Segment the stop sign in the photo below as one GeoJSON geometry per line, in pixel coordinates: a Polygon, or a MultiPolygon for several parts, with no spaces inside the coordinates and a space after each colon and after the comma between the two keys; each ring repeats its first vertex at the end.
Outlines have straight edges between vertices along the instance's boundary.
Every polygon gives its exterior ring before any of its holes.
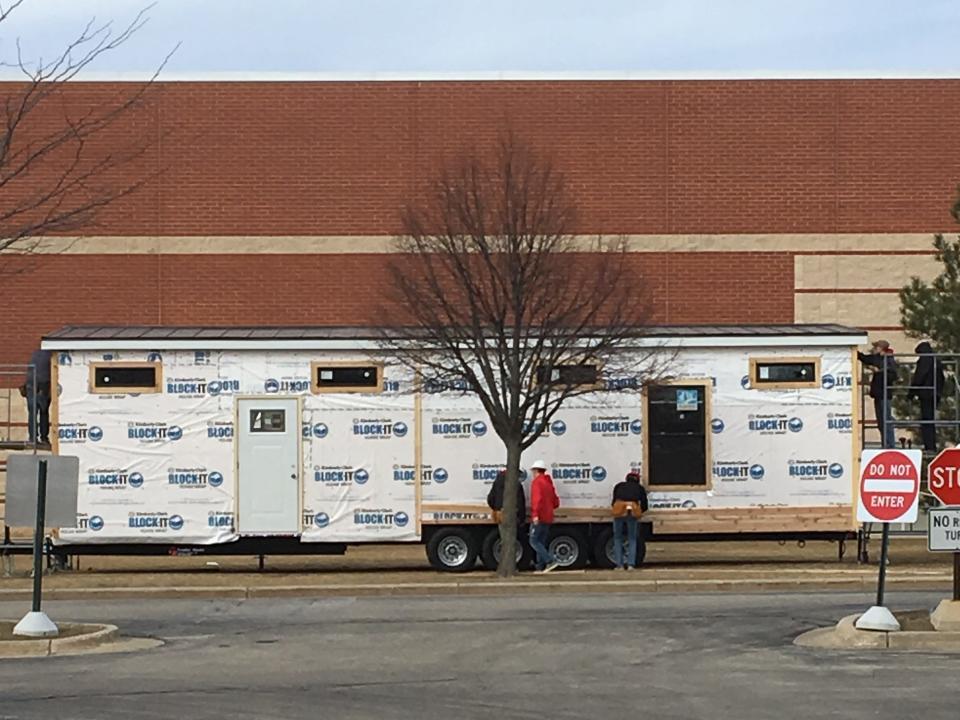
{"type": "Polygon", "coordinates": [[[960,448],[949,448],[940,452],[930,463],[928,467],[928,483],[930,491],[945,505],[960,505],[960,448]]]}
{"type": "Polygon", "coordinates": [[[861,522],[913,522],[917,519],[920,481],[920,463],[923,455],[920,450],[888,450],[864,450],[861,457],[859,494],[857,519],[861,522]]]}

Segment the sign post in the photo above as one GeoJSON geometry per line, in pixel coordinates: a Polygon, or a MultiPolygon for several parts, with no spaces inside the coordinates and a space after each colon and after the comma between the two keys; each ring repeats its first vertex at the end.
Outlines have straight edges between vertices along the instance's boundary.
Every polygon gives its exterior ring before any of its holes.
{"type": "Polygon", "coordinates": [[[953,552],[953,601],[960,601],[960,507],[933,508],[929,512],[928,537],[928,550],[932,552],[953,552]]]}
{"type": "Polygon", "coordinates": [[[900,629],[900,625],[893,615],[884,605],[884,598],[890,524],[896,522],[910,523],[915,521],[918,515],[920,480],[920,466],[923,453],[919,450],[872,449],[863,451],[861,456],[857,516],[859,522],[882,523],[883,529],[876,604],[861,616],[855,624],[858,629],[896,631],[900,629]]]}
{"type": "Polygon", "coordinates": [[[52,637],[58,634],[58,628],[41,609],[42,589],[44,535],[47,524],[63,527],[72,527],[76,522],[79,459],[75,457],[59,456],[42,456],[18,454],[9,456],[7,468],[6,509],[8,526],[34,526],[33,564],[33,587],[32,608],[14,628],[13,634],[31,637],[52,637]],[[55,490],[48,494],[49,486],[55,490]]]}
{"type": "Polygon", "coordinates": [[[928,465],[928,484],[931,493],[947,507],[931,510],[928,531],[928,550],[936,552],[948,551],[953,553],[953,602],[960,602],[960,447],[943,449],[928,465]]]}

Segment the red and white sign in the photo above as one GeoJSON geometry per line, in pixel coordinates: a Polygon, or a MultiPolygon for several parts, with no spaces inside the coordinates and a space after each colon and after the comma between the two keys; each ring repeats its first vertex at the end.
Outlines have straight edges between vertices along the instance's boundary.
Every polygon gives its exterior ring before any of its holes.
{"type": "Polygon", "coordinates": [[[940,452],[930,463],[928,467],[928,483],[930,491],[935,496],[946,506],[960,505],[960,448],[949,448],[940,452]]]}
{"type": "Polygon", "coordinates": [[[863,451],[861,455],[857,518],[859,522],[891,523],[896,522],[915,522],[918,512],[922,452],[918,450],[873,449],[863,451]]]}

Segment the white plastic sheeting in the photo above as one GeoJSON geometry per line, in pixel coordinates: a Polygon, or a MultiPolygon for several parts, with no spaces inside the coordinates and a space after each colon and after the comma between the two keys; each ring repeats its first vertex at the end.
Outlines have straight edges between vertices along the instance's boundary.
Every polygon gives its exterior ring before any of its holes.
{"type": "MultiPolygon", "coordinates": [[[[234,437],[234,398],[239,395],[298,395],[303,396],[302,541],[408,541],[418,539],[416,476],[416,401],[410,372],[387,362],[381,394],[311,394],[310,362],[368,359],[364,353],[291,351],[160,351],[59,352],[59,450],[81,458],[78,527],[60,530],[60,542],[168,542],[213,544],[237,538],[234,437]],[[90,395],[89,363],[104,360],[151,360],[163,363],[163,393],[90,395]]],[[[651,491],[652,508],[818,507],[850,504],[854,457],[851,349],[811,346],[806,348],[682,349],[672,372],[675,377],[709,381],[711,396],[710,432],[712,479],[709,489],[651,491]],[[750,357],[799,356],[821,358],[822,387],[808,390],[776,391],[751,389],[747,378],[750,357]]],[[[627,389],[574,398],[560,411],[524,457],[524,463],[543,457],[550,466],[563,505],[568,508],[607,508],[613,485],[643,463],[643,400],[629,378],[614,378],[613,385],[627,389]]],[[[421,502],[435,506],[484,508],[486,492],[504,458],[503,447],[476,398],[448,388],[421,395],[421,502]]]]}

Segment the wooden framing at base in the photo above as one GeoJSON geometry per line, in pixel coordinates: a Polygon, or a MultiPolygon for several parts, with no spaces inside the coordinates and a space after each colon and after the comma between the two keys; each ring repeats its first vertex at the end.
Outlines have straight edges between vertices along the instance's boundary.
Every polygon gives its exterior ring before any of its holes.
{"type": "MultiPolygon", "coordinates": [[[[848,505],[831,506],[785,507],[712,508],[679,510],[661,509],[649,510],[643,517],[644,521],[652,523],[655,534],[673,534],[754,533],[796,532],[809,531],[853,532],[858,528],[848,505]]],[[[482,505],[426,504],[422,505],[423,525],[456,524],[492,524],[490,509],[482,505]],[[456,516],[455,520],[435,519],[429,516],[437,514],[456,516]]],[[[610,508],[560,508],[557,512],[557,523],[604,523],[612,521],[610,508]]]]}

